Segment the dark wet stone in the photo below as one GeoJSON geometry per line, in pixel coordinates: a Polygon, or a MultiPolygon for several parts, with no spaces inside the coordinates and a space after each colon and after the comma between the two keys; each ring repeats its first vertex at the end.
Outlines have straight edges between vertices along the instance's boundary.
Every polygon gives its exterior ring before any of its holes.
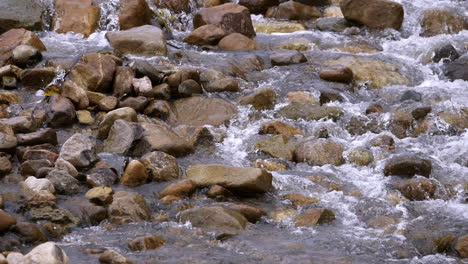
{"type": "Polygon", "coordinates": [[[434,55],[432,59],[435,62],[440,62],[441,60],[444,62],[453,61],[459,58],[460,56],[457,51],[451,44],[447,44],[435,50],[434,55]]]}
{"type": "Polygon", "coordinates": [[[412,90],[407,90],[409,91],[404,92],[400,99],[400,101],[407,101],[411,100],[416,101],[421,101],[422,99],[422,94],[418,92],[416,92],[412,90]]]}
{"type": "Polygon", "coordinates": [[[384,171],[385,176],[392,176],[411,177],[417,175],[428,177],[431,173],[432,169],[432,163],[430,160],[421,158],[413,155],[406,154],[404,155],[396,156],[388,160],[385,166],[384,171]]]}
{"type": "Polygon", "coordinates": [[[411,114],[412,114],[413,118],[416,119],[416,120],[425,118],[432,110],[433,109],[429,106],[427,107],[420,107],[413,110],[411,114]]]}
{"type": "Polygon", "coordinates": [[[164,245],[165,243],[165,239],[157,235],[152,235],[154,236],[140,237],[136,238],[129,242],[128,245],[129,249],[133,251],[143,251],[156,249],[164,245]]]}

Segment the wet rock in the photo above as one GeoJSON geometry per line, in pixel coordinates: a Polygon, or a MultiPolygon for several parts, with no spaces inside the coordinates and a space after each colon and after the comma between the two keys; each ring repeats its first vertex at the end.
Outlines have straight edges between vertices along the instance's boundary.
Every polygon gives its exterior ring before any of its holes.
{"type": "Polygon", "coordinates": [[[96,205],[92,203],[86,199],[82,197],[73,197],[68,199],[60,205],[80,220],[80,225],[85,227],[88,226],[98,225],[102,221],[107,218],[107,209],[101,206],[96,205]]]}
{"type": "Polygon", "coordinates": [[[63,249],[58,246],[53,242],[47,242],[42,244],[41,244],[32,249],[29,253],[25,255],[23,259],[24,263],[53,264],[69,264],[69,259],[67,255],[63,249]]]}
{"type": "Polygon", "coordinates": [[[221,28],[217,26],[210,24],[206,25],[204,25],[193,30],[184,40],[186,42],[190,44],[197,45],[217,45],[220,40],[224,37],[226,36],[226,32],[221,28]]]}
{"type": "Polygon", "coordinates": [[[285,160],[292,161],[293,159],[294,152],[296,148],[296,141],[291,139],[287,136],[283,135],[277,135],[265,140],[257,142],[255,145],[255,148],[260,150],[269,155],[276,158],[281,158],[285,160]]]}
{"type": "Polygon", "coordinates": [[[239,98],[238,99],[239,104],[244,105],[251,105],[257,110],[262,110],[271,109],[273,108],[276,101],[277,96],[275,90],[271,88],[261,88],[251,94],[243,96],[239,98]]]}
{"type": "Polygon", "coordinates": [[[276,116],[283,117],[296,120],[299,119],[303,119],[307,121],[315,120],[319,120],[323,118],[338,119],[343,113],[343,111],[337,107],[319,106],[311,104],[303,103],[292,103],[284,107],[277,111],[276,116]]]}
{"type": "Polygon", "coordinates": [[[104,152],[125,154],[130,150],[135,139],[137,139],[139,135],[139,129],[137,125],[133,123],[128,122],[122,119],[119,119],[115,121],[110,130],[107,138],[104,142],[104,146],[103,150],[104,152]]]}
{"type": "Polygon", "coordinates": [[[129,107],[133,109],[137,112],[142,112],[148,104],[149,102],[148,98],[147,98],[143,96],[140,96],[136,97],[128,97],[124,99],[119,102],[119,108],[129,107]]]}
{"type": "Polygon", "coordinates": [[[0,122],[0,131],[1,133],[13,136],[15,135],[15,133],[11,125],[5,123],[1,121],[0,122]]]}
{"type": "Polygon", "coordinates": [[[60,224],[63,227],[70,227],[75,226],[79,223],[80,219],[76,217],[67,210],[59,207],[55,203],[49,202],[30,203],[28,205],[29,213],[28,211],[29,216],[32,221],[48,221],[56,224],[60,224]]]}
{"type": "Polygon", "coordinates": [[[112,203],[113,197],[114,196],[112,196],[114,192],[112,188],[108,187],[95,187],[91,189],[85,194],[85,198],[89,199],[91,203],[92,202],[99,205],[107,205],[111,203],[112,203]]]}
{"type": "Polygon", "coordinates": [[[76,177],[78,176],[78,172],[76,168],[69,162],[61,158],[58,158],[55,163],[55,167],[56,169],[64,171],[71,175],[72,177],[76,177]]]}
{"type": "Polygon", "coordinates": [[[85,90],[86,94],[87,95],[91,105],[93,105],[98,106],[100,101],[106,97],[106,95],[102,93],[94,92],[87,90],[85,90]]]}
{"type": "Polygon", "coordinates": [[[183,223],[190,222],[192,226],[202,228],[205,232],[214,232],[217,239],[222,239],[237,235],[245,229],[248,221],[244,216],[237,212],[232,210],[220,207],[204,207],[200,208],[196,208],[183,211],[180,215],[179,220],[183,223]]]}
{"type": "Polygon", "coordinates": [[[468,79],[468,72],[467,68],[468,62],[468,55],[465,55],[454,61],[447,64],[444,70],[445,75],[451,80],[453,81],[459,79],[467,81],[468,79]]]}
{"type": "Polygon", "coordinates": [[[8,174],[12,171],[13,167],[12,164],[8,158],[8,157],[1,156],[0,159],[0,177],[8,174]]]}
{"type": "Polygon", "coordinates": [[[340,7],[343,14],[346,19],[352,21],[365,25],[373,29],[378,29],[391,28],[399,30],[403,22],[404,14],[403,5],[391,1],[383,0],[374,1],[372,0],[345,0],[340,3],[340,7]]]}
{"type": "Polygon", "coordinates": [[[33,118],[29,116],[16,116],[18,117],[14,117],[7,119],[3,119],[1,122],[5,125],[10,126],[14,133],[30,133],[36,131],[37,127],[37,124],[33,118]]]}
{"type": "Polygon", "coordinates": [[[265,14],[265,12],[269,9],[267,8],[273,7],[279,5],[279,0],[240,0],[239,3],[241,5],[247,7],[252,14],[265,14]]]}
{"type": "Polygon", "coordinates": [[[179,167],[176,158],[170,155],[163,152],[155,151],[147,154],[141,157],[141,161],[146,167],[148,171],[149,177],[154,181],[168,181],[180,178],[179,167]]]}
{"type": "Polygon", "coordinates": [[[218,45],[222,50],[231,51],[243,51],[256,50],[261,48],[259,44],[256,41],[249,38],[242,34],[238,33],[232,33],[224,37],[219,41],[218,45]]]}
{"type": "Polygon", "coordinates": [[[106,114],[102,120],[99,125],[98,137],[103,138],[107,138],[109,132],[111,128],[116,120],[121,119],[130,122],[137,122],[137,115],[134,109],[133,109],[129,107],[122,107],[124,108],[119,108],[115,110],[111,111],[106,114]]]}
{"type": "Polygon", "coordinates": [[[60,194],[64,194],[68,195],[78,193],[80,190],[80,186],[78,180],[77,180],[65,171],[55,169],[49,172],[46,178],[54,185],[54,189],[60,194]]]}
{"type": "Polygon", "coordinates": [[[140,123],[143,130],[140,141],[139,139],[136,144],[133,151],[133,155],[143,155],[149,152],[156,151],[160,151],[165,152],[171,155],[178,156],[182,156],[191,153],[193,150],[193,148],[186,139],[182,138],[173,131],[161,123],[140,123]]]}
{"type": "Polygon", "coordinates": [[[401,156],[396,156],[387,161],[384,169],[384,173],[387,177],[391,175],[405,177],[411,177],[417,175],[428,177],[431,173],[432,169],[432,163],[429,159],[424,159],[414,155],[399,155],[401,156]]]}
{"type": "Polygon", "coordinates": [[[326,18],[321,18],[317,20],[317,28],[322,31],[341,32],[345,31],[348,28],[352,26],[352,24],[350,23],[345,19],[341,17],[324,17],[326,18]]]}
{"type": "Polygon", "coordinates": [[[116,251],[111,249],[108,249],[101,254],[99,258],[99,262],[103,264],[131,264],[133,263],[129,260],[127,258],[116,251]]]}
{"type": "Polygon", "coordinates": [[[433,62],[437,62],[437,63],[441,61],[446,62],[453,61],[459,58],[460,56],[457,51],[451,44],[447,44],[436,49],[434,52],[432,59],[433,62]]]}
{"type": "Polygon", "coordinates": [[[52,82],[56,75],[56,69],[51,67],[48,67],[44,68],[40,68],[28,69],[23,71],[20,76],[20,79],[24,87],[30,88],[33,89],[38,89],[45,88],[48,84],[52,82]]]}
{"type": "Polygon", "coordinates": [[[193,23],[195,29],[207,24],[212,24],[219,27],[224,30],[227,34],[234,33],[239,33],[251,38],[256,35],[254,30],[250,16],[249,10],[245,7],[237,4],[231,3],[227,3],[222,5],[208,8],[203,8],[194,16],[193,23]]]}
{"type": "Polygon", "coordinates": [[[201,94],[204,92],[203,91],[200,85],[195,81],[191,79],[188,79],[181,83],[178,88],[178,94],[182,96],[192,96],[192,94],[201,94]]]}
{"type": "Polygon", "coordinates": [[[20,134],[20,133],[16,135],[18,144],[21,145],[36,145],[40,144],[49,143],[55,145],[57,145],[57,135],[55,130],[54,129],[46,128],[47,129],[40,130],[36,132],[24,134],[20,134]]]}
{"type": "Polygon", "coordinates": [[[4,105],[1,107],[5,109],[2,109],[2,115],[5,117],[9,116],[8,115],[6,112],[6,106],[7,108],[9,104],[19,103],[20,101],[19,95],[17,93],[11,92],[0,92],[0,103],[4,105]]]}
{"type": "Polygon", "coordinates": [[[229,2],[229,0],[203,0],[203,7],[207,8],[221,5],[229,2]]]}
{"type": "Polygon", "coordinates": [[[381,135],[383,136],[378,136],[374,138],[370,141],[370,144],[375,147],[385,147],[389,148],[394,146],[394,141],[393,137],[386,135],[381,135]]]}
{"type": "Polygon", "coordinates": [[[267,215],[267,213],[263,210],[259,208],[243,204],[234,204],[236,205],[232,205],[228,208],[238,212],[244,216],[248,221],[255,224],[255,223],[259,221],[261,217],[267,215]]]}
{"type": "Polygon", "coordinates": [[[270,20],[268,21],[253,21],[253,24],[256,32],[259,33],[271,34],[272,33],[291,33],[299,31],[303,31],[307,28],[303,25],[304,24],[287,21],[274,21],[270,20]]]}
{"type": "Polygon", "coordinates": [[[53,18],[53,28],[56,32],[61,33],[73,32],[82,34],[87,37],[96,31],[99,25],[100,11],[99,6],[91,0],[57,0],[55,3],[55,14],[53,18]]]}
{"type": "Polygon", "coordinates": [[[7,31],[11,29],[20,28],[24,28],[30,30],[42,30],[43,27],[42,22],[42,18],[43,8],[42,4],[32,0],[4,0],[0,5],[0,33],[7,31]]]}
{"type": "Polygon", "coordinates": [[[287,124],[280,121],[271,121],[261,125],[259,132],[259,134],[263,135],[264,134],[279,134],[287,136],[301,135],[305,133],[301,129],[295,128],[292,126],[287,124]]]}
{"type": "Polygon", "coordinates": [[[220,165],[195,165],[187,169],[185,173],[187,179],[191,179],[193,181],[200,187],[206,187],[212,185],[219,185],[235,192],[242,194],[248,194],[263,193],[269,191],[272,187],[272,175],[264,170],[256,168],[247,168],[235,167],[220,165]]]}
{"type": "Polygon", "coordinates": [[[205,70],[200,75],[200,80],[204,87],[207,92],[239,92],[239,87],[238,82],[232,78],[226,76],[222,73],[218,71],[214,70],[205,70]]]}
{"type": "Polygon", "coordinates": [[[179,197],[183,197],[190,196],[196,189],[197,185],[191,180],[184,180],[171,184],[164,189],[159,195],[160,198],[162,198],[169,195],[173,195],[179,197]]]}
{"type": "Polygon", "coordinates": [[[265,17],[278,19],[293,20],[308,20],[315,19],[322,16],[321,15],[320,11],[313,7],[308,6],[294,1],[290,1],[283,3],[276,7],[272,7],[267,10],[265,17]]]}
{"type": "Polygon", "coordinates": [[[289,92],[287,95],[287,100],[285,100],[289,103],[303,103],[318,104],[319,102],[319,98],[315,95],[311,94],[310,92],[302,91],[297,91],[293,92],[289,92]]]}
{"type": "Polygon", "coordinates": [[[165,8],[171,10],[176,13],[179,13],[184,12],[189,13],[191,8],[190,5],[190,1],[188,0],[155,0],[154,2],[157,7],[161,8],[165,8]]]}
{"type": "Polygon", "coordinates": [[[464,258],[468,258],[468,235],[466,235],[458,237],[455,243],[454,248],[460,256],[460,257],[464,258]]]}
{"type": "Polygon", "coordinates": [[[122,31],[110,32],[106,33],[106,37],[113,48],[123,53],[152,56],[165,56],[167,53],[167,48],[166,39],[164,34],[162,30],[154,26],[148,25],[137,27],[127,30],[122,31]]]}
{"type": "Polygon", "coordinates": [[[109,221],[114,224],[123,224],[127,223],[144,221],[148,221],[151,217],[150,212],[147,207],[145,199],[140,195],[136,193],[132,192],[127,192],[121,191],[114,194],[112,204],[108,207],[109,221]]]}
{"type": "Polygon", "coordinates": [[[80,133],[76,133],[67,140],[63,145],[61,149],[59,157],[69,162],[74,166],[78,168],[87,167],[91,165],[98,160],[95,150],[95,141],[90,138],[90,137],[80,133]]]}
{"type": "Polygon", "coordinates": [[[416,101],[421,101],[422,99],[422,94],[414,91],[413,90],[409,90],[404,92],[400,99],[400,101],[411,101],[409,100],[416,101]]]}
{"type": "Polygon", "coordinates": [[[35,224],[26,222],[18,222],[14,227],[13,231],[21,236],[24,242],[31,243],[43,242],[47,241],[46,235],[44,234],[42,230],[38,228],[35,224]]]}
{"type": "Polygon", "coordinates": [[[58,154],[52,151],[46,149],[36,148],[32,148],[30,149],[26,149],[21,157],[21,159],[25,161],[28,160],[37,160],[46,159],[53,163],[55,162],[58,157],[58,154]]]}
{"type": "Polygon", "coordinates": [[[95,121],[93,117],[89,111],[85,110],[77,110],[76,113],[78,121],[80,124],[89,125],[93,124],[95,121]]]}
{"type": "Polygon", "coordinates": [[[27,45],[20,45],[15,48],[12,52],[12,59],[14,64],[20,67],[25,67],[32,66],[36,64],[42,60],[42,55],[39,49],[36,49],[38,48],[27,45]]]}
{"type": "Polygon", "coordinates": [[[366,166],[368,165],[374,160],[372,152],[366,149],[358,148],[354,149],[352,149],[348,155],[348,158],[351,163],[354,163],[360,166],[366,166]]]}
{"type": "Polygon", "coordinates": [[[154,236],[140,237],[136,238],[129,242],[128,245],[129,249],[133,251],[143,251],[156,249],[164,245],[165,243],[165,239],[157,235],[152,235],[154,236]]]}
{"type": "Polygon", "coordinates": [[[331,140],[327,139],[316,139],[318,140],[306,141],[299,144],[295,151],[295,160],[298,162],[306,162],[313,166],[322,166],[328,164],[338,166],[343,165],[345,161],[343,157],[343,146],[331,140]]]}
{"type": "Polygon", "coordinates": [[[331,211],[327,209],[320,209],[316,208],[318,209],[310,209],[306,211],[294,219],[295,225],[298,227],[311,227],[317,225],[326,224],[331,222],[335,220],[335,214],[331,211]]]}
{"type": "Polygon", "coordinates": [[[280,171],[287,170],[288,168],[287,164],[283,162],[281,162],[281,160],[268,159],[266,160],[258,160],[253,163],[253,166],[257,168],[260,168],[265,169],[268,171],[280,171]]]}
{"type": "Polygon", "coordinates": [[[105,112],[107,112],[113,110],[117,107],[118,101],[118,100],[116,97],[112,96],[106,96],[106,97],[100,100],[98,104],[99,109],[105,112]]]}
{"type": "Polygon", "coordinates": [[[8,231],[10,228],[11,227],[16,224],[16,220],[10,215],[4,211],[0,209],[0,233],[2,233],[8,231]]]}
{"type": "Polygon", "coordinates": [[[13,55],[13,50],[17,47],[21,45],[26,45],[31,46],[36,48],[40,51],[45,51],[46,48],[40,39],[33,32],[23,29],[12,29],[0,35],[0,45],[2,49],[0,52],[0,66],[4,65],[12,59],[13,55]]]}
{"type": "Polygon", "coordinates": [[[315,203],[320,202],[320,200],[316,198],[308,196],[303,195],[298,193],[293,193],[285,195],[282,198],[290,201],[293,205],[297,207],[311,204],[315,203]]]}
{"type": "Polygon", "coordinates": [[[95,168],[86,176],[86,180],[88,184],[94,187],[98,187],[102,186],[107,187],[111,186],[117,181],[118,177],[115,172],[111,169],[106,167],[101,166],[96,168],[95,168]]]}
{"type": "Polygon", "coordinates": [[[116,69],[114,81],[113,86],[113,95],[119,98],[130,94],[133,92],[133,80],[135,76],[135,73],[133,69],[129,67],[119,66],[116,69]]]}
{"type": "Polygon", "coordinates": [[[120,184],[132,186],[140,185],[146,183],[148,179],[148,176],[146,171],[146,167],[144,164],[137,160],[133,160],[128,163],[128,164],[123,175],[122,176],[120,180],[120,184]]]}
{"type": "Polygon", "coordinates": [[[223,187],[218,185],[214,185],[208,190],[207,195],[209,198],[226,197],[231,197],[235,195],[230,191],[227,189],[223,187]]]}
{"type": "Polygon", "coordinates": [[[90,102],[86,93],[84,89],[83,88],[72,81],[68,80],[63,83],[63,84],[61,88],[61,94],[62,96],[67,98],[71,101],[73,102],[74,106],[78,109],[86,109],[89,105],[90,102]]]}
{"type": "Polygon", "coordinates": [[[304,55],[304,54],[298,51],[290,50],[277,50],[270,54],[270,58],[273,66],[281,66],[295,64],[304,63],[302,62],[307,62],[307,58],[304,55]]]}
{"type": "Polygon", "coordinates": [[[424,119],[432,110],[433,109],[429,106],[427,107],[421,107],[414,109],[411,113],[414,119],[418,120],[420,119],[424,119]]]}
{"type": "Polygon", "coordinates": [[[415,179],[404,180],[398,182],[394,185],[396,189],[402,193],[404,197],[411,201],[421,201],[435,198],[436,192],[438,188],[438,184],[432,180],[424,178],[417,178],[415,179]]]}
{"type": "Polygon", "coordinates": [[[454,34],[466,29],[465,24],[465,18],[462,14],[457,12],[457,10],[440,8],[436,9],[429,9],[424,11],[421,23],[423,30],[421,34],[422,36],[429,37],[441,34],[454,34]]]}
{"type": "Polygon", "coordinates": [[[17,145],[17,140],[15,136],[9,135],[2,133],[0,133],[0,152],[9,152],[14,150],[17,145]]]}
{"type": "Polygon", "coordinates": [[[170,105],[167,101],[163,100],[155,100],[150,102],[146,108],[144,109],[143,113],[148,116],[158,118],[162,120],[166,120],[169,116],[171,110],[170,105]]]}
{"type": "Polygon", "coordinates": [[[328,67],[321,70],[320,73],[320,78],[327,81],[345,83],[351,83],[353,79],[353,72],[350,68],[341,66],[331,66],[333,67],[328,67]]]}
{"type": "Polygon", "coordinates": [[[145,0],[121,0],[120,3],[119,24],[121,29],[125,30],[144,25],[150,24],[151,20],[151,16],[152,12],[149,6],[145,0]]]}
{"type": "Polygon", "coordinates": [[[193,97],[189,98],[181,99],[172,103],[171,107],[172,109],[168,122],[173,126],[183,125],[194,126],[202,126],[207,125],[216,126],[220,126],[225,124],[237,114],[237,108],[231,103],[222,99],[198,97],[193,97]]]}
{"type": "Polygon", "coordinates": [[[75,64],[70,73],[70,77],[73,82],[87,90],[97,92],[105,92],[109,90],[112,84],[114,74],[116,67],[116,63],[112,56],[98,53],[90,53],[81,57],[79,61],[75,64]]]}

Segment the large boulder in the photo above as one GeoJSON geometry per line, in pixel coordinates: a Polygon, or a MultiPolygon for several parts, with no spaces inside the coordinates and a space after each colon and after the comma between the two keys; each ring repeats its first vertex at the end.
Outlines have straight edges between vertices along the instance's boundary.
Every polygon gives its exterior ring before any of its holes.
{"type": "Polygon", "coordinates": [[[95,141],[88,136],[80,133],[77,133],[72,136],[63,144],[59,157],[69,162],[74,166],[78,168],[88,167],[98,160],[95,150],[95,141]]]}
{"type": "MultiPolygon", "coordinates": [[[[0,67],[7,63],[13,60],[13,51],[18,47],[24,45],[33,47],[41,51],[46,51],[46,48],[42,42],[37,36],[36,34],[30,31],[23,29],[12,29],[0,35],[0,67]]],[[[14,73],[14,68],[10,70],[14,73]]]]}
{"type": "Polygon", "coordinates": [[[396,156],[388,160],[386,164],[385,163],[384,173],[386,176],[390,176],[411,177],[416,175],[420,175],[428,178],[432,171],[432,162],[428,159],[424,159],[414,155],[405,154],[403,155],[396,156]]]}
{"type": "Polygon", "coordinates": [[[308,121],[313,120],[319,120],[323,118],[337,119],[344,113],[340,108],[336,107],[326,106],[320,106],[312,104],[304,103],[292,103],[277,111],[276,116],[283,117],[296,120],[299,119],[303,119],[308,121]]]}
{"type": "Polygon", "coordinates": [[[119,19],[120,29],[125,30],[145,25],[150,24],[151,20],[151,14],[152,12],[148,4],[145,0],[120,0],[120,10],[119,19]]]}
{"type": "Polygon", "coordinates": [[[295,1],[289,1],[284,3],[283,3],[276,7],[269,8],[265,15],[266,17],[278,19],[293,20],[309,20],[321,17],[321,14],[319,10],[313,7],[311,7],[295,1]]]}
{"type": "Polygon", "coordinates": [[[213,165],[195,165],[187,169],[185,173],[187,178],[195,182],[200,187],[207,187],[213,185],[219,185],[241,194],[247,194],[264,193],[268,191],[272,188],[272,175],[265,170],[257,168],[245,168],[211,164],[213,165]]]}
{"type": "Polygon", "coordinates": [[[167,45],[165,36],[162,30],[154,26],[148,25],[137,27],[128,30],[113,32],[107,32],[106,37],[113,48],[121,52],[125,53],[141,55],[154,56],[163,56],[167,54],[167,45]]]}
{"type": "Polygon", "coordinates": [[[252,14],[264,14],[267,10],[268,8],[273,7],[279,5],[279,0],[240,0],[239,3],[241,5],[247,7],[252,14]]]}
{"type": "Polygon", "coordinates": [[[316,139],[318,140],[306,141],[298,145],[295,151],[295,160],[298,162],[306,162],[313,166],[322,166],[328,164],[338,166],[344,164],[343,152],[344,150],[343,146],[331,140],[327,139],[316,139]]]}
{"type": "Polygon", "coordinates": [[[105,92],[110,89],[113,80],[114,74],[116,68],[116,64],[114,60],[111,56],[98,53],[90,53],[81,57],[80,59],[71,70],[70,75],[71,80],[80,86],[87,90],[97,92],[105,92]]]}
{"type": "Polygon", "coordinates": [[[113,202],[109,206],[108,211],[109,217],[109,221],[114,224],[122,224],[134,222],[148,221],[150,219],[151,215],[146,203],[145,199],[137,193],[121,191],[114,194],[113,198],[113,202]]]}
{"type": "Polygon", "coordinates": [[[249,10],[245,7],[234,3],[227,3],[225,4],[208,8],[203,8],[195,15],[193,20],[194,28],[197,28],[208,24],[212,24],[217,26],[224,30],[227,34],[234,33],[239,33],[251,38],[256,35],[252,23],[249,10]]]}
{"type": "Polygon", "coordinates": [[[395,28],[393,29],[399,30],[403,22],[404,14],[404,10],[401,4],[385,0],[344,0],[340,2],[341,11],[346,19],[362,24],[374,29],[395,28]]]}
{"type": "Polygon", "coordinates": [[[135,110],[129,107],[123,107],[109,112],[105,115],[99,125],[98,136],[98,137],[103,138],[107,138],[110,130],[116,120],[121,119],[128,122],[136,122],[137,120],[137,115],[135,110]]]}
{"type": "Polygon", "coordinates": [[[194,97],[181,99],[172,103],[171,107],[172,111],[168,121],[171,125],[176,126],[180,125],[197,126],[209,125],[214,126],[220,126],[229,122],[231,118],[233,118],[237,111],[236,107],[231,103],[221,99],[214,98],[194,97]]]}
{"type": "Polygon", "coordinates": [[[190,222],[192,226],[200,228],[207,232],[214,232],[216,237],[216,238],[220,239],[230,237],[238,234],[244,230],[248,222],[246,218],[242,215],[236,211],[228,209],[221,207],[203,207],[201,208],[196,208],[184,211],[181,213],[179,218],[182,223],[190,222]]]}
{"type": "Polygon", "coordinates": [[[40,1],[30,0],[2,0],[0,3],[0,33],[7,31],[11,29],[20,28],[31,30],[40,30],[43,28],[42,21],[43,7],[40,1]]]}
{"type": "Polygon", "coordinates": [[[424,11],[423,16],[421,21],[421,25],[423,30],[421,33],[422,36],[429,37],[441,34],[456,34],[464,29],[468,29],[468,23],[465,23],[466,16],[456,10],[439,8],[440,9],[429,9],[424,11]]]}
{"type": "Polygon", "coordinates": [[[73,32],[82,34],[87,37],[96,31],[99,25],[100,13],[100,7],[91,0],[55,0],[55,14],[53,18],[53,28],[56,32],[61,33],[73,32]]]}
{"type": "Polygon", "coordinates": [[[69,259],[67,255],[63,249],[58,246],[53,242],[47,242],[42,244],[41,244],[32,249],[29,253],[25,255],[21,262],[22,263],[47,264],[69,264],[69,259]]]}
{"type": "Polygon", "coordinates": [[[160,151],[165,152],[171,155],[180,156],[188,154],[193,151],[193,147],[186,139],[181,137],[169,128],[162,123],[142,123],[141,126],[143,130],[141,137],[135,145],[133,155],[140,156],[153,151],[160,151]]]}

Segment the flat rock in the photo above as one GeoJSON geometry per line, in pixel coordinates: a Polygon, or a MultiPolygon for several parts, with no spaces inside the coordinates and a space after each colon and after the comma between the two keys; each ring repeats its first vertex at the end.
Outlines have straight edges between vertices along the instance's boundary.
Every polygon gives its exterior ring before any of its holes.
{"type": "Polygon", "coordinates": [[[106,33],[106,37],[110,43],[113,48],[121,52],[126,53],[139,55],[156,56],[165,56],[167,53],[167,48],[166,39],[162,30],[154,26],[145,25],[142,26],[123,31],[111,32],[106,33]]]}

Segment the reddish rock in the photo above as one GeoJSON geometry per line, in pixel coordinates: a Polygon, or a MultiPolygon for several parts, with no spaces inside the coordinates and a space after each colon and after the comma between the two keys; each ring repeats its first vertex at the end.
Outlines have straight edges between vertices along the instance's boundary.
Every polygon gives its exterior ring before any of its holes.
{"type": "Polygon", "coordinates": [[[404,10],[401,4],[385,0],[344,0],[340,2],[341,11],[346,19],[362,24],[374,29],[395,28],[393,29],[399,30],[403,22],[404,16],[404,10]]]}
{"type": "Polygon", "coordinates": [[[145,0],[120,0],[120,7],[119,22],[121,30],[126,30],[131,28],[140,26],[150,24],[151,20],[151,16],[152,12],[149,6],[145,0]]]}

